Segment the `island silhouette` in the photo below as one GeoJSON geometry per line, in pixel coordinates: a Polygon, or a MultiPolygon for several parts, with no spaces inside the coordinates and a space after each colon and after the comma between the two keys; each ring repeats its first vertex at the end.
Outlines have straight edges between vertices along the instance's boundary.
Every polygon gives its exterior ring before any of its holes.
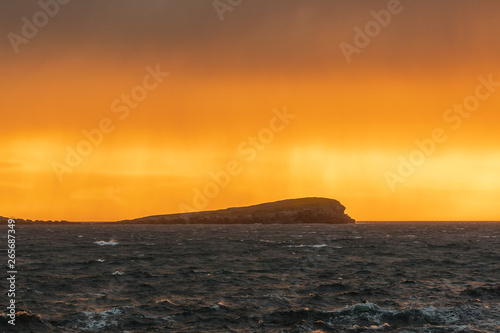
{"type": "MultiPolygon", "coordinates": [[[[109,223],[120,224],[313,224],[317,223],[332,224],[344,224],[355,223],[355,220],[348,216],[345,212],[346,207],[342,205],[339,201],[332,199],[317,197],[308,197],[306,198],[290,199],[242,207],[235,207],[224,209],[208,211],[180,213],[150,216],[127,220],[122,220],[109,223]]],[[[15,219],[17,224],[45,224],[98,223],[96,222],[82,222],[27,220],[19,219],[15,219]]],[[[0,217],[0,224],[7,224],[8,218],[0,217]]]]}

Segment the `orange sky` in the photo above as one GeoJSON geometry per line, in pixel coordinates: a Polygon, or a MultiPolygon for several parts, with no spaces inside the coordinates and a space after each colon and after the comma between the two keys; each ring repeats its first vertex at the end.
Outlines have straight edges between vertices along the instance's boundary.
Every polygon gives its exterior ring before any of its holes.
{"type": "Polygon", "coordinates": [[[496,199],[500,196],[500,158],[498,128],[500,110],[500,82],[499,3],[492,1],[400,1],[365,1],[361,2],[277,0],[271,3],[262,0],[246,1],[222,13],[223,22],[210,1],[76,1],[57,5],[50,1],[53,16],[32,36],[14,46],[11,33],[23,38],[23,25],[43,10],[37,1],[0,4],[2,38],[0,55],[2,132],[0,143],[0,216],[34,219],[113,220],[176,212],[189,208],[196,210],[215,209],[306,196],[319,196],[339,199],[347,208],[347,213],[357,220],[500,220],[496,199]],[[375,19],[371,11],[387,13],[388,8],[399,8],[388,23],[347,61],[340,46],[342,42],[355,46],[355,26],[363,28],[375,19]],[[437,128],[443,133],[427,156],[418,150],[416,140],[428,143],[437,128]],[[401,158],[415,162],[410,173],[401,163],[401,158]],[[84,152],[68,159],[68,150],[84,152]],[[454,105],[464,105],[461,114],[453,111],[454,105]],[[94,143],[83,132],[94,133],[94,143]]]}

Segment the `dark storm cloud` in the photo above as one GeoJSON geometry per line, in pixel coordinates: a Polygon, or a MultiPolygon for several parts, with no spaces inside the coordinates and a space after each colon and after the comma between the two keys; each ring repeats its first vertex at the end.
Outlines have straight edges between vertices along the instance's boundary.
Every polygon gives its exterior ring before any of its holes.
{"type": "MultiPolygon", "coordinates": [[[[327,31],[334,32],[331,27],[332,23],[336,24],[341,17],[339,13],[344,11],[340,2],[310,1],[246,1],[225,14],[222,22],[211,1],[196,1],[192,0],[166,1],[153,0],[145,1],[102,1],[92,0],[80,1],[74,0],[60,8],[59,12],[38,34],[28,45],[20,45],[21,53],[52,57],[63,56],[69,52],[92,50],[101,54],[120,53],[122,57],[130,57],[145,51],[162,56],[174,56],[190,58],[200,62],[224,63],[238,61],[244,64],[261,61],[266,58],[270,63],[288,61],[298,58],[314,58],[323,53],[318,49],[318,35],[322,34],[325,40],[327,31]]],[[[2,25],[4,33],[12,32],[21,35],[22,17],[31,18],[40,8],[37,1],[3,4],[2,25]]],[[[323,46],[331,52],[338,47],[326,39],[323,46]]],[[[3,38],[2,46],[4,50],[12,49],[7,38],[3,38]]]]}
{"type": "MultiPolygon", "coordinates": [[[[62,6],[59,14],[49,24],[60,29],[59,34],[53,34],[69,43],[75,36],[86,36],[90,39],[111,41],[115,43],[128,43],[133,39],[155,42],[174,42],[178,40],[189,44],[211,36],[222,35],[237,35],[250,29],[258,27],[263,23],[271,23],[280,26],[292,14],[304,8],[315,8],[322,11],[337,6],[333,3],[305,2],[295,0],[287,1],[248,1],[243,3],[224,15],[226,20],[221,22],[211,1],[180,0],[174,1],[148,0],[139,1],[135,0],[122,1],[74,0],[62,6]]],[[[1,6],[2,27],[7,31],[14,31],[19,30],[22,16],[31,17],[33,13],[40,9],[38,1],[4,2],[1,6]]]]}
{"type": "MultiPolygon", "coordinates": [[[[123,57],[131,57],[142,52],[148,52],[162,56],[179,56],[217,65],[235,61],[238,65],[261,64],[287,66],[313,66],[319,63],[338,63],[345,67],[344,57],[339,47],[340,42],[353,43],[355,25],[362,28],[372,18],[370,11],[387,9],[387,1],[353,1],[247,0],[226,13],[222,22],[211,1],[189,0],[164,1],[160,0],[74,0],[60,7],[60,11],[38,34],[28,45],[21,45],[22,52],[40,56],[56,57],[67,53],[89,50],[105,55],[116,53],[123,57]]],[[[401,6],[405,9],[397,16],[393,16],[391,24],[383,30],[370,47],[370,61],[389,62],[393,64],[415,61],[442,61],[447,58],[474,59],[476,52],[496,52],[499,36],[493,32],[498,29],[500,3],[492,1],[474,3],[465,0],[453,1],[420,1],[402,1],[401,6]]],[[[8,32],[20,33],[23,15],[29,18],[40,9],[38,1],[10,1],[0,4],[3,55],[12,55],[12,48],[6,36],[8,32]]]]}

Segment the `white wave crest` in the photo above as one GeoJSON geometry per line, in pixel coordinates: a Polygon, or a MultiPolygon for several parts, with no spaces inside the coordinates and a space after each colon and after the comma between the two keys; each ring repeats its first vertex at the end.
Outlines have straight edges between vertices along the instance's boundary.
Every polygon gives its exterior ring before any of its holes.
{"type": "Polygon", "coordinates": [[[93,242],[96,244],[101,246],[112,245],[112,246],[120,244],[118,242],[112,239],[108,241],[99,241],[93,242]]]}

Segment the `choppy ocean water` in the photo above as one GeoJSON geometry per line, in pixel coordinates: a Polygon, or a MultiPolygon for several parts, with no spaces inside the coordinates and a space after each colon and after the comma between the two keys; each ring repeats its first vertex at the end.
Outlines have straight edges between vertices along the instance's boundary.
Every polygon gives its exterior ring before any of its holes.
{"type": "MultiPolygon", "coordinates": [[[[0,324],[0,332],[326,332],[500,332],[500,223],[393,223],[389,224],[327,225],[107,225],[16,226],[17,281],[16,302],[19,311],[14,329],[3,315],[0,324]]],[[[6,282],[0,303],[7,305],[6,282]]],[[[3,231],[0,241],[7,243],[3,231]]]]}

